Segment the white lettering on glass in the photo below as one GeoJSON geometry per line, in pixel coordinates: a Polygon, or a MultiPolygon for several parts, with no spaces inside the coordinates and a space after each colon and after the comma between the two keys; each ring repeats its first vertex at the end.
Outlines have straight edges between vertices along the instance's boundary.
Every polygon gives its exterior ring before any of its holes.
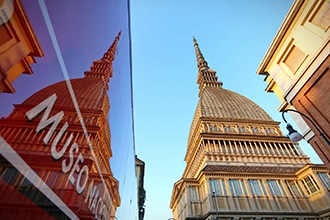
{"type": "Polygon", "coordinates": [[[58,152],[56,148],[59,141],[62,137],[66,130],[68,126],[68,124],[66,121],[62,128],[58,133],[54,139],[51,147],[51,151],[52,157],[56,160],[58,160],[63,157],[63,156],[69,145],[72,140],[73,136],[73,134],[70,134],[70,135],[62,149],[59,151],[58,152]]]}
{"type": "Polygon", "coordinates": [[[84,165],[80,171],[78,175],[76,187],[77,193],[80,194],[82,193],[86,186],[88,178],[85,178],[89,176],[89,170],[87,165],[84,165]],[[80,184],[81,182],[82,177],[84,172],[85,172],[85,173],[84,177],[85,176],[83,184],[80,184]]]}
{"type": "MultiPolygon", "coordinates": [[[[83,165],[84,158],[81,152],[79,152],[79,146],[77,143],[73,143],[69,150],[69,159],[68,163],[66,158],[62,160],[62,172],[66,174],[69,173],[68,178],[72,185],[75,186],[77,194],[81,194],[85,189],[88,181],[89,175],[89,170],[87,165],[83,165]],[[78,155],[75,160],[75,154],[79,154],[78,155]],[[76,182],[75,174],[78,177],[76,182]]],[[[51,117],[49,117],[51,111],[56,101],[57,97],[55,93],[50,96],[33,108],[26,113],[27,121],[32,121],[40,114],[44,111],[44,113],[41,118],[36,129],[36,132],[39,132],[49,126],[50,126],[49,130],[43,139],[45,146],[47,146],[51,138],[54,134],[60,122],[64,115],[64,111],[61,111],[51,117]]],[[[66,121],[61,129],[57,133],[53,141],[50,149],[52,157],[55,161],[62,159],[70,144],[73,138],[73,134],[70,134],[64,145],[61,149],[58,149],[57,145],[65,133],[69,125],[66,121]]]]}
{"type": "Polygon", "coordinates": [[[88,207],[90,211],[94,214],[95,219],[96,219],[100,216],[102,216],[102,219],[110,219],[110,212],[108,209],[109,205],[107,205],[109,200],[109,198],[105,192],[104,190],[103,192],[103,196],[100,196],[102,192],[102,185],[94,185],[94,179],[89,185],[86,196],[85,203],[89,202],[88,203],[88,207]]]}
{"type": "Polygon", "coordinates": [[[50,129],[46,135],[43,140],[45,145],[47,145],[50,139],[58,125],[64,115],[64,112],[62,111],[58,113],[50,118],[48,118],[52,108],[57,98],[56,94],[54,94],[49,97],[26,113],[26,117],[27,117],[29,121],[31,121],[37,116],[46,108],[45,112],[42,117],[36,129],[37,133],[38,132],[42,130],[51,124],[52,124],[51,128],[50,129]]]}

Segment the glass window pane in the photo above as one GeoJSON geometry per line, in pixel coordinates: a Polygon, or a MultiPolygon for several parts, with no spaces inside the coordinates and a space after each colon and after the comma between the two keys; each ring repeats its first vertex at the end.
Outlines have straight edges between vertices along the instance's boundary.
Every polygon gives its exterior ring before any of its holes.
{"type": "Polygon", "coordinates": [[[227,195],[225,184],[224,180],[223,179],[217,180],[219,179],[210,179],[209,182],[211,193],[217,195],[227,195]]]}
{"type": "Polygon", "coordinates": [[[243,180],[229,180],[230,186],[231,191],[232,195],[247,195],[246,190],[243,180]]]}
{"type": "Polygon", "coordinates": [[[318,173],[319,178],[323,181],[322,182],[327,189],[330,190],[330,179],[328,174],[326,173],[318,173]]]}
{"type": "Polygon", "coordinates": [[[254,195],[261,196],[266,195],[263,185],[263,184],[261,180],[248,180],[248,182],[252,195],[254,195]]]}
{"type": "Polygon", "coordinates": [[[300,188],[297,182],[298,181],[286,181],[288,187],[292,196],[303,196],[302,190],[300,188]]]}
{"type": "Polygon", "coordinates": [[[284,190],[280,182],[281,181],[275,180],[268,180],[267,183],[270,190],[273,196],[284,196],[285,194],[284,190]]]}
{"type": "Polygon", "coordinates": [[[197,188],[198,187],[192,186],[190,188],[189,186],[190,200],[190,201],[194,202],[192,201],[198,201],[197,188]]]}

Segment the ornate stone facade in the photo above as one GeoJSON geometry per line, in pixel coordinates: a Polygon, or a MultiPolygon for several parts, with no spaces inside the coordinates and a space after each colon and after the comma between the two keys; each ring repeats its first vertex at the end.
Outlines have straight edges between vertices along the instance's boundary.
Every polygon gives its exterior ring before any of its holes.
{"type": "Polygon", "coordinates": [[[218,80],[215,71],[209,68],[201,52],[195,39],[194,39],[198,68],[199,99],[190,130],[185,158],[186,166],[181,179],[174,184],[170,205],[175,220],[201,219],[199,220],[227,219],[326,219],[330,217],[330,178],[328,169],[324,166],[312,164],[297,143],[293,143],[281,133],[278,122],[273,121],[271,117],[257,104],[245,97],[232,91],[224,89],[218,80]]]}

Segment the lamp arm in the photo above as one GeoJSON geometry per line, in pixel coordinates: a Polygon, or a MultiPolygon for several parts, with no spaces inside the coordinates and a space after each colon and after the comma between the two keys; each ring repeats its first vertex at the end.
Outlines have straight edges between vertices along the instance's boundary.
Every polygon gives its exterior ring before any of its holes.
{"type": "Polygon", "coordinates": [[[283,110],[285,111],[282,111],[282,118],[285,123],[288,123],[285,118],[284,115],[285,112],[287,112],[287,110],[283,110]]]}
{"type": "Polygon", "coordinates": [[[291,109],[287,109],[282,112],[282,117],[285,123],[287,123],[287,122],[284,117],[284,113],[286,112],[290,112],[289,111],[297,113],[303,116],[310,121],[315,128],[319,133],[321,137],[325,140],[325,141],[330,147],[330,142],[318,127],[308,116],[296,110],[291,109]]]}

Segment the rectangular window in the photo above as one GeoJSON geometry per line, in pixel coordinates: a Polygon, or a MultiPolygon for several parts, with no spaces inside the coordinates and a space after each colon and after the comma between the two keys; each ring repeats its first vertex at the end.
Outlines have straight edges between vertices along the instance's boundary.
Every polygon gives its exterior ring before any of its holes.
{"type": "Polygon", "coordinates": [[[253,180],[249,179],[248,182],[248,184],[250,188],[252,195],[257,196],[265,196],[266,194],[266,192],[264,188],[263,184],[261,180],[253,180]]]}
{"type": "Polygon", "coordinates": [[[273,196],[285,196],[285,193],[280,181],[278,180],[267,180],[267,183],[271,193],[272,193],[273,196]]]}
{"type": "Polygon", "coordinates": [[[232,195],[237,196],[247,195],[246,189],[244,184],[243,180],[239,180],[231,179],[230,178],[229,183],[232,195]]]}
{"type": "Polygon", "coordinates": [[[279,143],[278,146],[281,147],[282,151],[283,149],[284,155],[291,155],[291,153],[288,149],[285,143],[279,143]]]}
{"type": "Polygon", "coordinates": [[[312,176],[310,175],[308,175],[308,176],[301,180],[305,188],[309,195],[310,194],[311,194],[318,191],[320,189],[319,187],[312,176]]]}
{"type": "Polygon", "coordinates": [[[287,180],[289,181],[286,181],[286,183],[292,196],[295,197],[300,196],[304,196],[304,195],[297,181],[289,180],[291,181],[287,180]]]}
{"type": "Polygon", "coordinates": [[[318,173],[319,178],[323,181],[322,182],[327,189],[328,190],[330,191],[330,179],[328,174],[326,173],[318,173]]]}
{"type": "Polygon", "coordinates": [[[198,190],[199,189],[195,186],[191,186],[189,187],[190,201],[192,202],[199,201],[198,190]]]}
{"type": "Polygon", "coordinates": [[[217,195],[227,195],[225,184],[224,180],[222,179],[209,179],[209,182],[211,193],[217,195]]]}
{"type": "Polygon", "coordinates": [[[7,168],[3,170],[3,174],[0,175],[3,180],[4,180],[11,185],[15,185],[15,183],[18,177],[20,176],[18,171],[15,168],[11,167],[9,168],[7,168]]]}
{"type": "Polygon", "coordinates": [[[298,152],[298,154],[296,155],[300,156],[301,155],[305,155],[303,150],[300,148],[299,144],[293,144],[296,149],[298,152]]]}

